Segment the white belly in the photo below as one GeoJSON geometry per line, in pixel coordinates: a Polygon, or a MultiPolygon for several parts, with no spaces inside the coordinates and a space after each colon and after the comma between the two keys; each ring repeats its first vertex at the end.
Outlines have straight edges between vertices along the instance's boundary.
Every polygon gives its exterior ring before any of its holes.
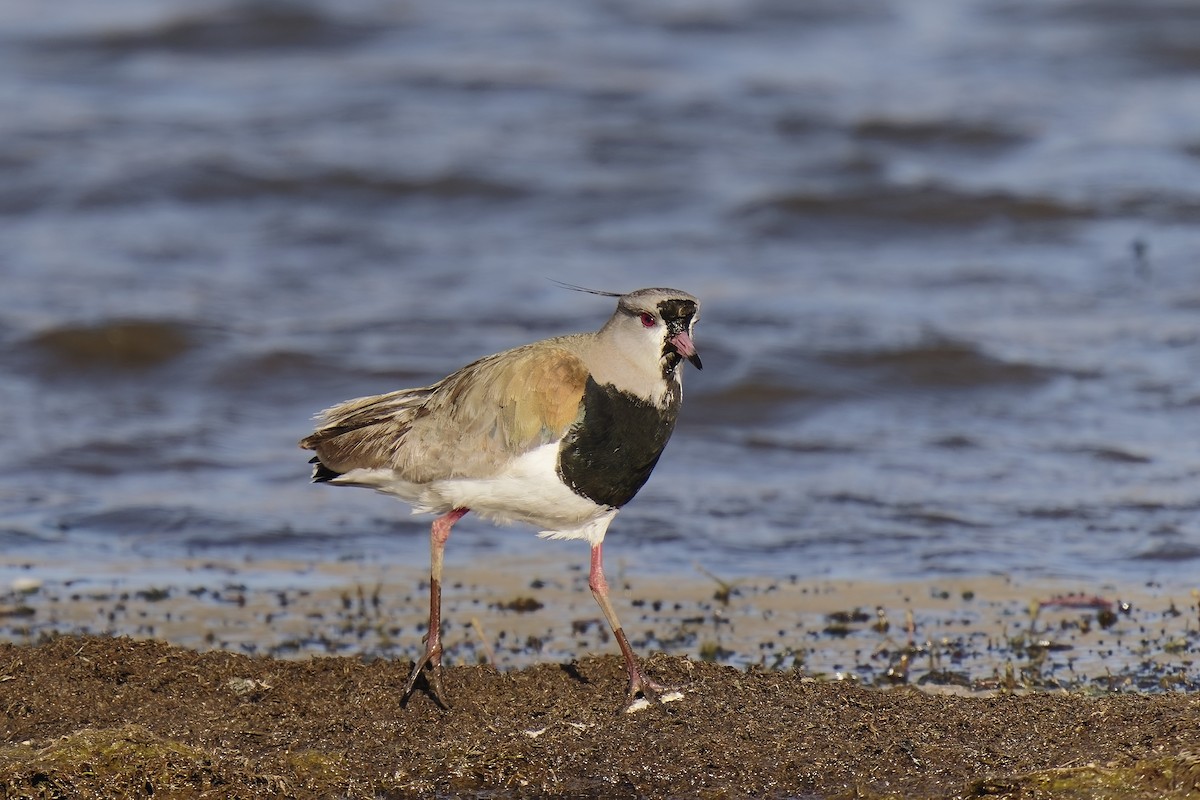
{"type": "Polygon", "coordinates": [[[416,513],[443,513],[461,507],[497,523],[523,522],[540,529],[540,536],[551,538],[587,539],[592,545],[600,542],[617,511],[576,494],[562,482],[557,473],[558,444],[546,444],[515,459],[501,473],[489,478],[453,478],[436,480],[426,484],[414,484],[398,480],[391,470],[354,470],[333,481],[367,486],[398,497],[412,504],[416,513]]]}

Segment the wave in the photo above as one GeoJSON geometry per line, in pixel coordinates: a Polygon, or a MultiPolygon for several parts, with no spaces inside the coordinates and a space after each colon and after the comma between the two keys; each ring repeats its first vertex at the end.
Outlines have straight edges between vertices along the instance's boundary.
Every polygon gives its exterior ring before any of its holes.
{"type": "Polygon", "coordinates": [[[150,51],[215,55],[254,51],[289,49],[334,49],[357,45],[375,38],[387,27],[383,19],[372,20],[372,24],[340,18],[301,4],[261,2],[245,2],[203,12],[193,11],[139,28],[102,30],[86,36],[59,37],[41,42],[42,49],[57,53],[103,56],[112,58],[136,55],[150,51]]]}
{"type": "Polygon", "coordinates": [[[193,162],[145,168],[137,175],[123,174],[117,179],[83,188],[74,201],[79,208],[109,207],[169,200],[196,203],[243,202],[261,199],[310,199],[328,202],[375,204],[390,200],[411,199],[444,202],[514,200],[530,194],[524,187],[462,172],[407,176],[368,171],[344,166],[271,167],[232,162],[224,158],[202,159],[193,162]]]}
{"type": "Polygon", "coordinates": [[[196,332],[186,324],[172,321],[145,319],[115,319],[89,324],[68,324],[49,328],[33,336],[27,343],[26,350],[36,354],[37,366],[52,371],[63,366],[72,370],[82,367],[88,367],[106,370],[134,370],[154,368],[175,361],[192,349],[196,343],[196,332]]]}
{"type": "Polygon", "coordinates": [[[1042,383],[1055,374],[1056,370],[1029,363],[1006,360],[989,354],[977,345],[938,336],[932,336],[901,347],[825,353],[820,357],[821,362],[845,374],[857,376],[876,391],[884,389],[964,389],[1006,387],[1025,387],[1042,383]]]}
{"type": "Polygon", "coordinates": [[[939,228],[960,234],[964,229],[995,225],[1053,225],[1090,220],[1100,215],[1100,210],[1092,206],[1042,195],[1013,193],[1001,190],[970,192],[939,185],[898,186],[872,184],[850,188],[801,190],[779,193],[751,201],[736,211],[734,216],[762,235],[777,236],[809,234],[815,225],[854,228],[860,236],[863,226],[886,224],[893,227],[939,228]]]}

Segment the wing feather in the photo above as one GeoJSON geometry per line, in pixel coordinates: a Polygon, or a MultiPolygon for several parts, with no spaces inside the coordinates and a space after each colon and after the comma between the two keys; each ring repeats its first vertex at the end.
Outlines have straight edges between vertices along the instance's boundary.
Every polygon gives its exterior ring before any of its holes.
{"type": "Polygon", "coordinates": [[[400,479],[417,484],[450,477],[490,477],[514,457],[543,444],[559,440],[580,415],[588,370],[579,356],[568,347],[550,342],[527,345],[476,361],[434,385],[348,401],[323,412],[321,426],[300,445],[315,450],[323,466],[337,474],[356,469],[392,468],[400,479]]]}

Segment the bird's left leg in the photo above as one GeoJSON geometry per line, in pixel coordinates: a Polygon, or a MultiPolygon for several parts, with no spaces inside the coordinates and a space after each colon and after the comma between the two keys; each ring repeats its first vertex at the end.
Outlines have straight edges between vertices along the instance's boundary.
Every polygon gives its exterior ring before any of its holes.
{"type": "Polygon", "coordinates": [[[446,709],[442,679],[440,621],[441,589],[444,548],[450,534],[452,526],[468,512],[468,508],[457,508],[433,520],[431,528],[431,569],[428,631],[424,638],[425,648],[423,656],[417,660],[402,695],[405,702],[413,690],[417,680],[427,665],[432,667],[429,685],[432,696],[439,705],[446,709]]]}
{"type": "Polygon", "coordinates": [[[658,694],[671,690],[646,678],[642,672],[609,598],[609,588],[603,572],[602,559],[602,542],[596,542],[591,549],[591,560],[589,576],[589,586],[595,599],[605,616],[613,632],[625,660],[629,678],[629,699],[631,706],[639,694],[650,699],[658,700],[658,694]]]}

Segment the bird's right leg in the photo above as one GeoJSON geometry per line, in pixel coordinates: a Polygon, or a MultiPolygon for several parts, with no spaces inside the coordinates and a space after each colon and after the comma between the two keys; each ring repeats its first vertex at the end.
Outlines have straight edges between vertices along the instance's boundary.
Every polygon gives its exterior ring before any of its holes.
{"type": "Polygon", "coordinates": [[[438,705],[446,708],[442,678],[440,622],[441,589],[444,548],[450,534],[452,526],[468,512],[468,508],[457,508],[433,520],[431,528],[431,570],[428,632],[424,638],[425,648],[423,656],[417,660],[403,692],[402,701],[406,701],[426,666],[432,666],[431,676],[428,681],[431,694],[438,705]]]}

